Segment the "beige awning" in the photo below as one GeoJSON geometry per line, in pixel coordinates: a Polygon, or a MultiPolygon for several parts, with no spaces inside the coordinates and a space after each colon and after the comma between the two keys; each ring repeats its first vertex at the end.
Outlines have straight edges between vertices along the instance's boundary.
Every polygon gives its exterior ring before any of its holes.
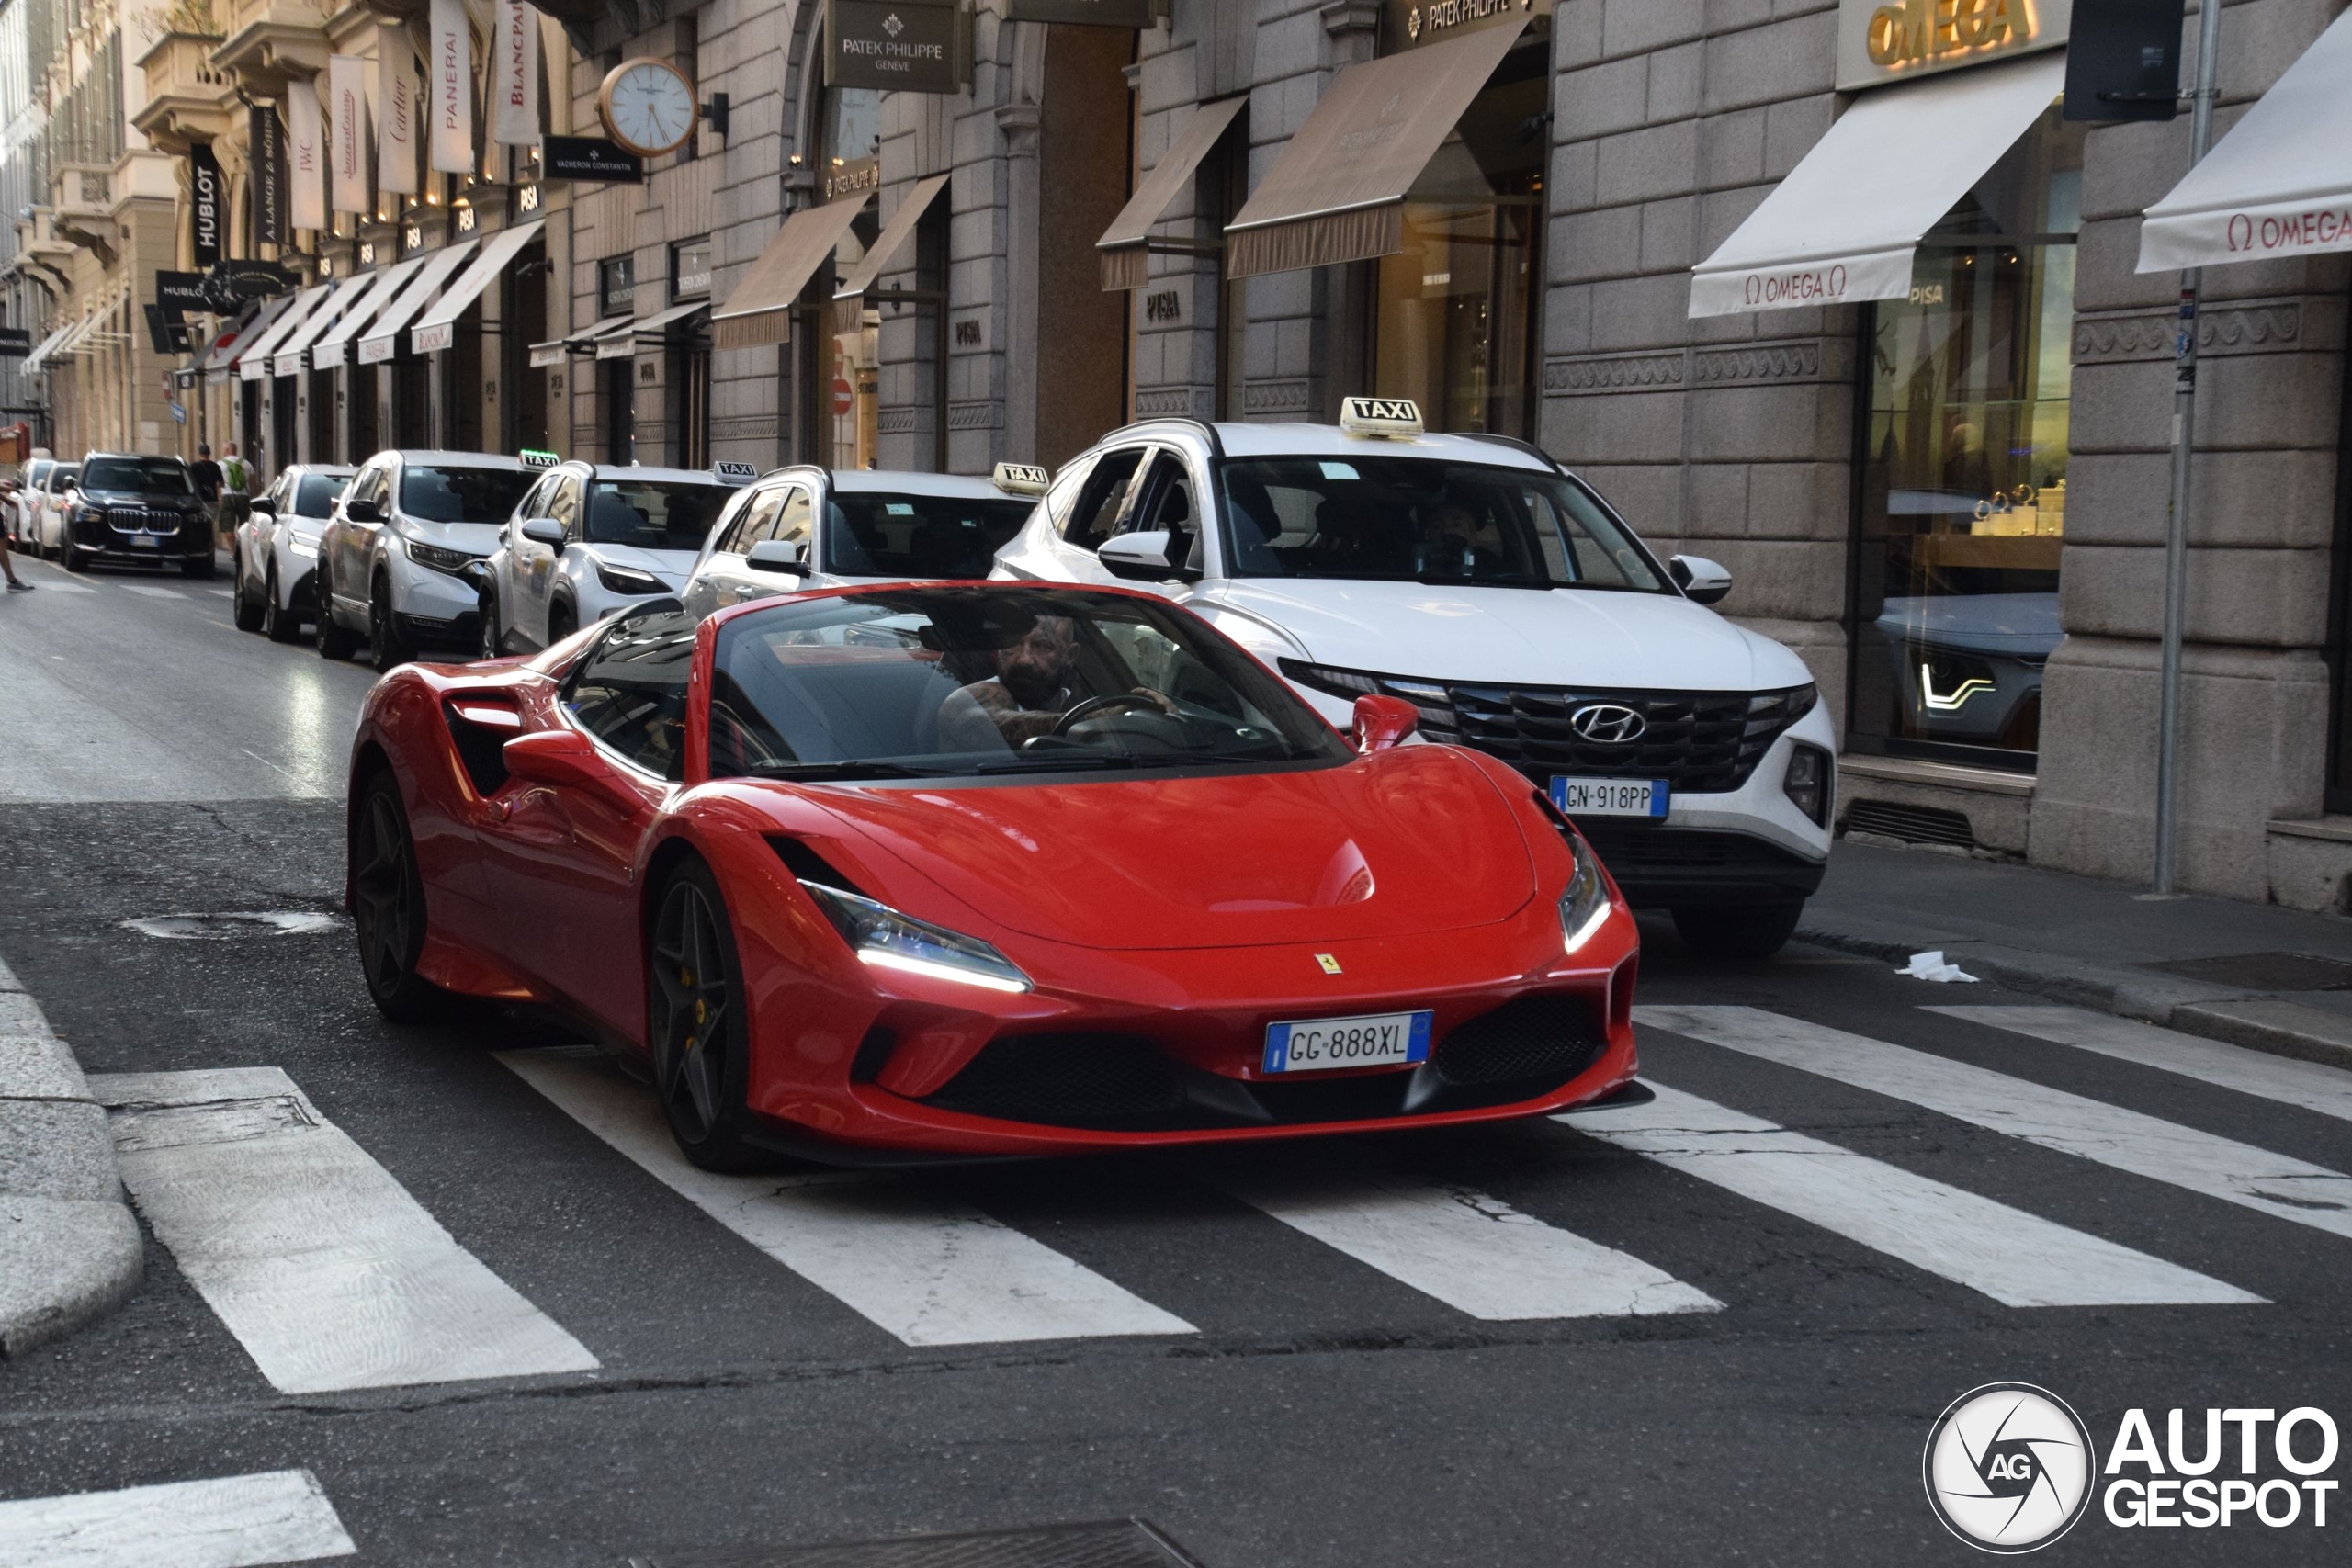
{"type": "Polygon", "coordinates": [[[536,220],[502,231],[482,242],[480,253],[464,273],[455,279],[411,332],[412,351],[420,354],[443,351],[453,344],[455,322],[524,248],[538,237],[544,227],[544,220],[536,220]]]}
{"type": "Polygon", "coordinates": [[[319,284],[295,293],[292,304],[242,350],[235,364],[242,380],[267,379],[271,372],[270,358],[278,345],[330,298],[332,285],[319,284]]]}
{"type": "Polygon", "coordinates": [[[420,270],[397,297],[388,302],[370,329],[358,341],[356,362],[362,366],[392,360],[398,350],[399,333],[441,288],[443,285],[473,251],[476,243],[470,240],[427,254],[420,270]]]}
{"type": "Polygon", "coordinates": [[[910,239],[924,212],[949,183],[950,176],[943,175],[922,179],[897,209],[874,243],[837,289],[835,299],[836,332],[855,331],[863,310],[863,297],[910,239]]]}
{"type": "Polygon", "coordinates": [[[257,339],[292,301],[294,295],[286,294],[267,298],[253,310],[242,327],[233,327],[222,333],[203,366],[209,384],[227,381],[241,354],[257,339]]]}
{"type": "Polygon", "coordinates": [[[1403,249],[1403,207],[1407,194],[1524,30],[1525,20],[1477,30],[1447,41],[1348,67],[1337,74],[1304,124],[1227,230],[1226,276],[1238,278],[1374,258],[1403,249]]]}
{"type": "Polygon", "coordinates": [[[312,368],[324,370],[344,365],[348,344],[403,288],[407,280],[423,264],[423,256],[412,256],[379,272],[364,275],[350,281],[362,291],[341,313],[336,322],[311,345],[310,356],[312,368]]]}
{"type": "Polygon", "coordinates": [[[713,313],[716,347],[726,350],[788,342],[792,306],[865,208],[869,193],[862,191],[795,213],[778,230],[741,283],[713,313]]]}
{"type": "Polygon", "coordinates": [[[327,298],[295,328],[279,338],[270,350],[272,374],[280,377],[298,375],[304,367],[305,352],[366,290],[365,286],[370,278],[347,278],[322,286],[331,290],[327,298]]]}
{"type": "Polygon", "coordinates": [[[1103,288],[1108,292],[1143,288],[1148,280],[1149,231],[1183,194],[1199,167],[1247,103],[1245,96],[1201,105],[1098,242],[1103,288]]]}

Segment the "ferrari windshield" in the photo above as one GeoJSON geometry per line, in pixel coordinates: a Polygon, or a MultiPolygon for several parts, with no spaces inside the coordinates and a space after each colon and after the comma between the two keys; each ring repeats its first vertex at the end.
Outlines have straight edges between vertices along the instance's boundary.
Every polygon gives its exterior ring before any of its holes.
{"type": "Polygon", "coordinates": [[[1276,679],[1188,613],[1156,600],[1104,592],[988,586],[914,587],[788,603],[728,622],[717,647],[709,722],[712,775],[831,779],[944,776],[1345,761],[1351,749],[1276,679]]]}
{"type": "Polygon", "coordinates": [[[996,553],[1019,529],[1033,510],[1031,501],[850,491],[834,490],[830,498],[825,558],[830,570],[846,576],[905,579],[986,579],[996,553]]]}
{"type": "Polygon", "coordinates": [[[1238,576],[1388,581],[1545,588],[1564,586],[1657,592],[1671,592],[1641,546],[1588,491],[1564,476],[1534,469],[1461,463],[1367,451],[1341,456],[1227,459],[1218,466],[1232,571],[1238,576]]]}
{"type": "Polygon", "coordinates": [[[588,542],[620,545],[655,550],[695,551],[700,548],[720,508],[736,491],[722,484],[624,479],[599,479],[590,487],[584,533],[588,542]]]}

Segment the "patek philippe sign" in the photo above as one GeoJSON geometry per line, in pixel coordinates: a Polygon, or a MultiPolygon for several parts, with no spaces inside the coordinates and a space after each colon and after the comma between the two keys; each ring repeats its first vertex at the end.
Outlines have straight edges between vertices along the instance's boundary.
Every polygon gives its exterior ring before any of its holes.
{"type": "Polygon", "coordinates": [[[248,157],[254,234],[255,242],[284,245],[288,238],[288,195],[284,128],[275,105],[256,103],[250,107],[248,157]]]}
{"type": "Polygon", "coordinates": [[[541,141],[541,161],[545,178],[638,184],[645,179],[643,161],[605,138],[547,136],[541,141]]]}
{"type": "Polygon", "coordinates": [[[970,17],[955,5],[917,0],[827,0],[827,85],[840,87],[954,95],[963,90],[968,72],[970,17]]]}
{"type": "Polygon", "coordinates": [[[1393,53],[1454,37],[1464,32],[1532,17],[1549,17],[1555,0],[1384,0],[1383,51],[1393,53]]]}
{"type": "Polygon", "coordinates": [[[1853,91],[2062,46],[2068,35],[2074,0],[1841,0],[1838,22],[1837,88],[1853,91]]]}
{"type": "Polygon", "coordinates": [[[1004,0],[1005,19],[1077,25],[1094,25],[1140,30],[1151,28],[1156,22],[1154,0],[1004,0]]]}
{"type": "Polygon", "coordinates": [[[199,267],[210,267],[222,258],[222,228],[225,213],[225,185],[222,173],[209,143],[192,144],[188,156],[190,171],[190,220],[192,260],[199,267]]]}

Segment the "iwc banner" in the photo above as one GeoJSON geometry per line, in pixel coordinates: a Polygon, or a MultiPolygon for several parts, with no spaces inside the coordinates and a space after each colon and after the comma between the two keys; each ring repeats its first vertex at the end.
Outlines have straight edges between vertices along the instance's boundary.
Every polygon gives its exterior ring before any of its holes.
{"type": "Polygon", "coordinates": [[[827,85],[831,86],[953,95],[962,90],[968,76],[970,17],[958,7],[934,0],[829,0],[827,10],[827,85]]]}

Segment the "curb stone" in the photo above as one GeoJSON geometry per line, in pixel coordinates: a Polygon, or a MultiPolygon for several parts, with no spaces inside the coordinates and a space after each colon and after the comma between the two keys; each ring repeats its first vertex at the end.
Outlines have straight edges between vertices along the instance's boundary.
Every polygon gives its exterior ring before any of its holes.
{"type": "Polygon", "coordinates": [[[1917,932],[1906,938],[1889,938],[1882,926],[1867,932],[1847,924],[1831,912],[1808,908],[1795,939],[1843,952],[1892,961],[1898,965],[1914,953],[1939,948],[1968,973],[2045,998],[2271,1054],[2352,1069],[2352,1019],[2278,997],[1960,936],[1917,932]]]}
{"type": "Polygon", "coordinates": [[[143,1239],[124,1198],[103,1109],[96,1103],[72,1051],[51,1032],[38,1006],[5,964],[0,962],[0,1360],[70,1333],[123,1303],[140,1284],[143,1268],[143,1239]]]}

